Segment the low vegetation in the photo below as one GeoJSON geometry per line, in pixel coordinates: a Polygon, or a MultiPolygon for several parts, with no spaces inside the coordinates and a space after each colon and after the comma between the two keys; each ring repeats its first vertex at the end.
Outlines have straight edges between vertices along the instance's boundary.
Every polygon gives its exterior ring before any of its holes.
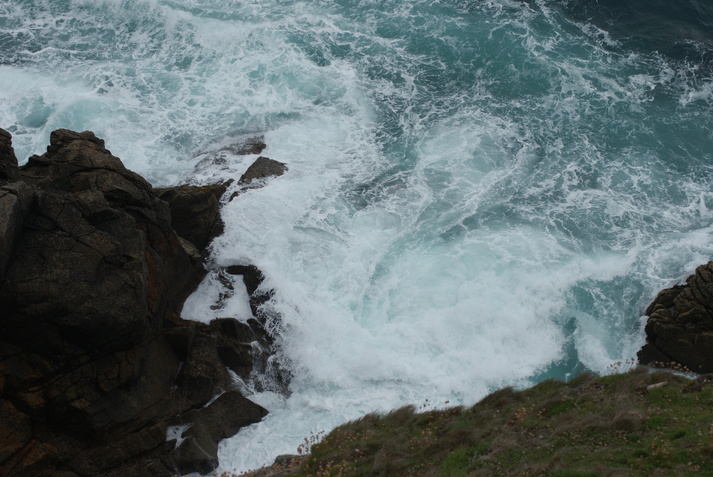
{"type": "Polygon", "coordinates": [[[317,443],[307,438],[301,449],[311,448],[309,454],[282,458],[278,465],[248,474],[254,476],[303,476],[330,477],[345,476],[538,476],[566,477],[623,476],[713,476],[713,385],[707,375],[692,380],[677,374],[640,367],[630,372],[601,377],[585,373],[569,382],[546,381],[526,390],[518,391],[508,388],[495,392],[470,408],[459,407],[418,413],[414,407],[401,408],[385,415],[369,415],[336,428],[317,443]]]}

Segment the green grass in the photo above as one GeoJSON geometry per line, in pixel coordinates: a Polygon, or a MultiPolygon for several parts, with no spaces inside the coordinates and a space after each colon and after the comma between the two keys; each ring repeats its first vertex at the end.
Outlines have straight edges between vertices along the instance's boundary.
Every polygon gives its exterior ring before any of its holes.
{"type": "Polygon", "coordinates": [[[521,392],[508,388],[495,392],[470,408],[456,408],[419,413],[412,405],[382,416],[371,415],[338,427],[312,448],[299,467],[287,473],[264,475],[329,476],[467,476],[471,477],[504,476],[593,477],[612,475],[631,476],[713,476],[713,384],[703,380],[697,382],[666,372],[639,368],[626,373],[602,377],[584,374],[567,383],[547,381],[521,392]],[[648,387],[658,383],[667,383],[661,387],[648,387]]]}
{"type": "Polygon", "coordinates": [[[462,447],[455,450],[447,455],[440,466],[440,473],[447,476],[466,476],[471,463],[471,459],[474,454],[471,449],[462,447]]]}

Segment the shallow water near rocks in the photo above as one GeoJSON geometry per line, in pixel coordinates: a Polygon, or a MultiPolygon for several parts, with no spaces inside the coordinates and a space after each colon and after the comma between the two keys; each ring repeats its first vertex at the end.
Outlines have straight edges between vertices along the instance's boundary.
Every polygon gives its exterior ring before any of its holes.
{"type": "MultiPolygon", "coordinates": [[[[372,411],[384,411],[409,403],[427,407],[473,403],[497,387],[527,385],[551,377],[566,379],[584,368],[607,373],[611,363],[633,357],[643,341],[641,313],[659,290],[681,280],[712,255],[713,155],[713,12],[704,2],[689,0],[673,12],[663,2],[487,1],[372,1],[100,0],[10,0],[0,5],[0,126],[10,131],[18,158],[42,152],[53,129],[93,130],[124,163],[157,186],[238,178],[257,157],[230,152],[245,138],[264,134],[265,155],[288,165],[289,172],[224,204],[225,234],[213,243],[211,261],[218,265],[254,263],[266,274],[265,286],[277,292],[268,307],[282,316],[281,358],[295,373],[289,398],[266,391],[252,397],[271,411],[266,419],[221,444],[221,470],[243,470],[269,463],[280,453],[294,453],[303,438],[372,411]]],[[[239,289],[219,310],[209,308],[220,293],[218,282],[204,284],[183,316],[203,319],[250,312],[239,289]]]]}

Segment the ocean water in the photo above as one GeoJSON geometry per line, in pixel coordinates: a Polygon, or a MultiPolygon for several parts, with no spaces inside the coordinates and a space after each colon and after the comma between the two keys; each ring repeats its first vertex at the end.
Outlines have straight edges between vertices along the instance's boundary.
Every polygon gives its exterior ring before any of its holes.
{"type": "MultiPolygon", "coordinates": [[[[268,147],[262,154],[289,165],[288,173],[223,205],[226,232],[211,245],[211,264],[254,263],[266,273],[265,287],[276,291],[267,308],[279,314],[280,360],[294,372],[289,397],[243,385],[271,414],[220,445],[221,470],[244,470],[271,462],[277,454],[294,453],[303,438],[364,414],[410,404],[424,408],[473,403],[500,386],[527,386],[550,377],[566,379],[585,369],[607,374],[613,363],[633,358],[644,341],[642,312],[660,289],[679,282],[713,255],[713,5],[701,0],[570,1],[564,0],[309,0],[6,0],[0,3],[0,126],[10,131],[20,161],[44,151],[52,129],[93,130],[123,162],[158,186],[189,182],[198,184],[238,177],[257,156],[237,156],[229,148],[247,137],[263,134],[268,147]]],[[[209,277],[185,306],[184,317],[205,320],[220,316],[250,317],[241,291],[218,310],[209,308],[220,292],[220,282],[209,277]]]]}

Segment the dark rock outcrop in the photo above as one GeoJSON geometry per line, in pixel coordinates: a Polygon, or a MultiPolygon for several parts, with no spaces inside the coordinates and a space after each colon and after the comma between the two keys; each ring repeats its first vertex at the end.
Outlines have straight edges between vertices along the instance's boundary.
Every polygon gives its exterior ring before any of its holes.
{"type": "Polygon", "coordinates": [[[6,270],[10,260],[12,252],[17,242],[20,237],[25,218],[29,212],[34,196],[34,192],[28,185],[23,182],[12,182],[4,185],[0,185],[0,224],[3,224],[0,228],[0,284],[4,279],[6,270]]]}
{"type": "Polygon", "coordinates": [[[242,141],[226,148],[230,152],[237,155],[243,155],[260,154],[267,146],[264,141],[264,136],[257,136],[249,137],[242,141]]]}
{"type": "Polygon", "coordinates": [[[144,179],[124,167],[91,132],[54,131],[45,155],[31,157],[26,165],[18,169],[9,134],[0,129],[0,476],[62,475],[67,477],[172,475],[194,471],[208,472],[217,465],[217,442],[246,425],[259,421],[267,411],[243,397],[234,386],[229,370],[245,380],[254,372],[255,348],[267,353],[273,340],[257,321],[243,323],[231,318],[216,320],[209,325],[179,319],[178,314],[185,300],[205,274],[197,248],[203,249],[220,229],[218,202],[225,187],[163,189],[164,202],[144,179]]]}
{"type": "Polygon", "coordinates": [[[212,238],[223,233],[224,225],[220,216],[220,199],[228,188],[223,184],[213,184],[206,186],[195,186],[185,185],[171,188],[155,190],[159,198],[167,202],[169,206],[171,215],[171,225],[179,236],[191,242],[199,251],[204,252],[212,238]]]}
{"type": "MultiPolygon", "coordinates": [[[[264,186],[266,178],[281,176],[288,170],[285,164],[263,156],[259,156],[248,168],[241,176],[238,182],[239,189],[233,192],[228,200],[231,201],[247,190],[254,189],[258,189],[264,186]]],[[[232,180],[225,185],[232,186],[232,180]]]]}
{"type": "Polygon", "coordinates": [[[254,343],[262,352],[256,353],[253,363],[253,382],[256,390],[269,390],[287,395],[289,394],[289,384],[293,376],[289,368],[282,363],[274,359],[275,343],[271,336],[282,334],[281,317],[263,306],[274,296],[274,290],[263,288],[264,275],[258,268],[252,265],[232,265],[221,270],[228,275],[237,275],[241,276],[249,297],[249,303],[252,314],[257,318],[248,320],[247,324],[256,334],[255,336],[268,338],[254,341],[254,343]],[[266,328],[270,332],[264,332],[266,328]]]}
{"type": "Polygon", "coordinates": [[[647,344],[637,353],[641,364],[653,364],[660,367],[686,368],[698,373],[713,373],[713,261],[698,267],[693,275],[688,278],[686,284],[674,287],[661,291],[654,301],[647,309],[645,313],[649,317],[646,326],[647,344]]]}
{"type": "Polygon", "coordinates": [[[253,181],[273,176],[282,176],[287,169],[285,164],[266,157],[260,156],[245,172],[239,179],[239,185],[247,185],[252,183],[253,181]]]}
{"type": "Polygon", "coordinates": [[[7,131],[0,129],[0,185],[4,181],[11,182],[17,180],[19,175],[18,162],[12,146],[11,135],[7,131]]]}

